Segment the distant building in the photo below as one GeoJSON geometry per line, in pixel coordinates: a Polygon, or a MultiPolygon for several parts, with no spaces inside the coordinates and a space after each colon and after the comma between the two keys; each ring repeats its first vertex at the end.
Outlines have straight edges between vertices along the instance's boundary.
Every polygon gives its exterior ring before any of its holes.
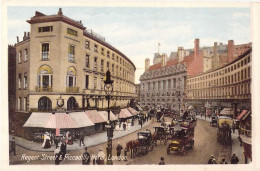
{"type": "MultiPolygon", "coordinates": [[[[145,62],[145,68],[149,68],[140,76],[141,92],[141,106],[147,106],[154,107],[161,106],[169,108],[173,108],[179,111],[179,108],[183,109],[185,104],[184,100],[185,98],[185,92],[186,82],[187,76],[191,76],[199,74],[203,72],[203,53],[199,49],[199,39],[195,39],[194,44],[194,48],[192,54],[190,51],[186,52],[183,47],[179,47],[177,52],[177,56],[173,57],[168,60],[166,55],[161,55],[161,62],[148,67],[149,62],[145,62]]],[[[155,57],[158,58],[159,54],[155,57]]]]}
{"type": "Polygon", "coordinates": [[[140,102],[141,92],[140,90],[141,86],[140,84],[136,84],[136,90],[135,88],[137,97],[136,101],[139,102],[140,102]]]}

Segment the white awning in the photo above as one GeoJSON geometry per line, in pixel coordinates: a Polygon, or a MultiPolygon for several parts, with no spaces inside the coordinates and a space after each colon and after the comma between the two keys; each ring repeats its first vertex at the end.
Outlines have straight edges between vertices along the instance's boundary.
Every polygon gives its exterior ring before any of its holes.
{"type": "MultiPolygon", "coordinates": [[[[98,111],[99,115],[106,121],[108,121],[108,112],[106,111],[98,111]]],[[[112,120],[113,121],[119,119],[112,113],[114,112],[110,111],[110,120],[112,120]]]]}
{"type": "Polygon", "coordinates": [[[233,110],[230,108],[224,108],[220,113],[220,115],[233,115],[233,110]]]}
{"type": "Polygon", "coordinates": [[[69,113],[69,114],[75,121],[78,125],[78,127],[84,127],[93,126],[94,124],[88,117],[85,113],[86,112],[71,112],[73,113],[69,113]]]}
{"type": "Polygon", "coordinates": [[[136,105],[139,111],[142,111],[142,108],[138,105],[136,105]]]}
{"type": "Polygon", "coordinates": [[[47,123],[50,119],[52,115],[52,113],[47,113],[33,112],[26,122],[23,126],[24,127],[34,127],[43,128],[45,127],[47,123]]]}
{"type": "Polygon", "coordinates": [[[130,107],[127,108],[132,115],[137,115],[139,112],[134,109],[130,107]]]}

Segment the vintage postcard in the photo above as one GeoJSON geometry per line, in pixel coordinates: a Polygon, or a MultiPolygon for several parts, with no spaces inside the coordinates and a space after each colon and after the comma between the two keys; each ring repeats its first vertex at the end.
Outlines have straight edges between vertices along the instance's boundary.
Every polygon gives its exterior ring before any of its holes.
{"type": "Polygon", "coordinates": [[[177,3],[166,1],[160,3],[138,2],[101,3],[85,2],[46,5],[40,2],[28,5],[6,1],[2,5],[3,21],[2,27],[4,31],[1,58],[6,69],[5,81],[6,85],[2,90],[4,99],[2,140],[2,154],[4,166],[2,170],[14,170],[31,166],[41,169],[80,167],[79,169],[100,169],[100,165],[114,165],[105,169],[122,168],[133,169],[132,165],[139,167],[166,169],[190,169],[219,170],[225,168],[240,170],[259,170],[257,151],[259,147],[255,130],[257,126],[257,111],[255,93],[259,93],[256,87],[258,81],[257,68],[259,51],[256,47],[257,23],[259,4],[242,2],[236,3],[205,4],[177,3]]]}

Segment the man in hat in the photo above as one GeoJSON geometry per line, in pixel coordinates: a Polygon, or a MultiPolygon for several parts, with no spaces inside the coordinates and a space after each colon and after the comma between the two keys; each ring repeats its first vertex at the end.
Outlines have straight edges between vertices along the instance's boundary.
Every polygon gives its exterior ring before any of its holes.
{"type": "Polygon", "coordinates": [[[215,156],[211,155],[209,160],[208,163],[209,164],[213,164],[213,161],[214,157],[215,156]]]}
{"type": "Polygon", "coordinates": [[[62,155],[62,159],[64,159],[66,154],[66,150],[67,144],[66,144],[64,139],[63,139],[61,144],[60,149],[62,155]]]}
{"type": "Polygon", "coordinates": [[[230,161],[232,165],[233,164],[238,164],[239,160],[237,156],[236,156],[234,152],[233,154],[230,161]]]}
{"type": "Polygon", "coordinates": [[[11,148],[10,153],[13,152],[13,155],[16,155],[16,147],[15,138],[13,136],[11,143],[11,148]]]}
{"type": "Polygon", "coordinates": [[[82,164],[85,165],[89,165],[90,163],[90,155],[87,151],[87,147],[85,147],[85,151],[82,156],[82,164]]]}
{"type": "Polygon", "coordinates": [[[83,146],[85,146],[84,141],[84,133],[82,131],[80,134],[80,141],[79,145],[81,148],[81,144],[82,142],[83,146]]]}
{"type": "Polygon", "coordinates": [[[61,161],[61,155],[60,146],[57,145],[55,150],[54,151],[55,161],[55,165],[59,165],[61,161]]]}
{"type": "Polygon", "coordinates": [[[159,163],[159,165],[165,165],[164,160],[164,158],[162,156],[161,159],[159,163]]]}
{"type": "Polygon", "coordinates": [[[120,142],[118,142],[118,145],[116,149],[117,151],[117,157],[120,162],[121,151],[123,148],[120,144],[120,142]]]}

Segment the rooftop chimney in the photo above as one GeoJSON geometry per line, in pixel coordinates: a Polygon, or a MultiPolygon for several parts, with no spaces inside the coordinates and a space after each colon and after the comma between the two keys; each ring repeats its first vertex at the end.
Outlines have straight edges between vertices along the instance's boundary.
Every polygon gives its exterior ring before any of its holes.
{"type": "Polygon", "coordinates": [[[145,71],[147,71],[149,69],[150,65],[150,60],[151,59],[147,58],[145,60],[145,71]]]}
{"type": "Polygon", "coordinates": [[[23,40],[27,39],[26,38],[26,32],[24,32],[23,40]]]}
{"type": "Polygon", "coordinates": [[[227,47],[228,55],[228,62],[230,62],[234,60],[234,41],[232,40],[228,40],[228,49],[227,47]]]}
{"type": "Polygon", "coordinates": [[[63,15],[62,8],[59,8],[58,15],[63,15]]]}
{"type": "Polygon", "coordinates": [[[165,67],[166,65],[166,54],[162,54],[162,67],[165,67]]]}
{"type": "Polygon", "coordinates": [[[19,37],[17,35],[17,43],[19,43],[19,37]]]}
{"type": "Polygon", "coordinates": [[[182,47],[178,47],[177,58],[179,64],[181,61],[183,61],[185,54],[184,48],[182,47]]]}
{"type": "Polygon", "coordinates": [[[198,56],[199,52],[199,39],[195,39],[194,44],[194,57],[196,58],[198,56]]]}

